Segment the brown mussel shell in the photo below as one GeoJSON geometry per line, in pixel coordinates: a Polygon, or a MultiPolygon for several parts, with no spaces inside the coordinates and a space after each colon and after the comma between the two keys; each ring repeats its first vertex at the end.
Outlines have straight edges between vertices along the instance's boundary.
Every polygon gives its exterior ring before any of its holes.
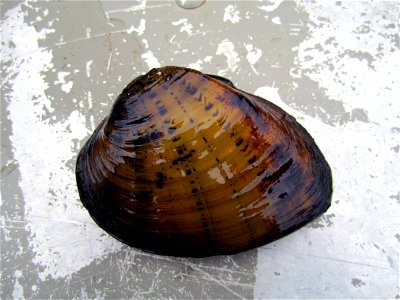
{"type": "Polygon", "coordinates": [[[194,70],[180,67],[166,67],[155,69],[131,82],[117,99],[110,114],[98,127],[79,153],[76,170],[77,183],[81,200],[99,226],[118,239],[129,245],[152,252],[166,255],[200,257],[222,254],[232,254],[263,245],[294,231],[324,213],[330,205],[332,190],[332,181],[330,168],[311,136],[294,118],[275,105],[261,98],[236,89],[230,81],[218,76],[206,75],[194,70]]]}

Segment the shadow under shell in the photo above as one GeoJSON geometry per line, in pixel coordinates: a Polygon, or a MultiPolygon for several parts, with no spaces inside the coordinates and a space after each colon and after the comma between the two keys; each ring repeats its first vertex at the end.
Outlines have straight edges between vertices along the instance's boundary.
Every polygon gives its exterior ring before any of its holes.
{"type": "Polygon", "coordinates": [[[290,233],[316,218],[326,211],[330,205],[332,190],[332,181],[330,168],[311,136],[294,118],[275,105],[263,99],[236,89],[230,81],[218,76],[206,75],[194,70],[180,67],[165,67],[155,69],[131,82],[117,99],[108,117],[100,124],[79,153],[76,169],[77,183],[81,201],[97,224],[109,233],[126,244],[152,252],[167,255],[201,257],[222,254],[232,254],[263,245],[290,233]]]}

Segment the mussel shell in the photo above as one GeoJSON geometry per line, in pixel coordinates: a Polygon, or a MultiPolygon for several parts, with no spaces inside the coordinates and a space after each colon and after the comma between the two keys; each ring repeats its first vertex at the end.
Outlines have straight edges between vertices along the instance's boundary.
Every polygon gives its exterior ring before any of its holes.
{"type": "Polygon", "coordinates": [[[108,117],[100,124],[81,150],[77,159],[76,174],[79,193],[82,202],[98,225],[118,239],[129,245],[160,254],[179,256],[201,257],[222,254],[232,254],[263,245],[290,233],[319,216],[329,208],[332,191],[331,170],[311,136],[294,118],[275,105],[263,99],[236,89],[230,81],[217,76],[206,75],[194,70],[180,67],[166,67],[155,69],[131,82],[117,99],[108,117]]]}

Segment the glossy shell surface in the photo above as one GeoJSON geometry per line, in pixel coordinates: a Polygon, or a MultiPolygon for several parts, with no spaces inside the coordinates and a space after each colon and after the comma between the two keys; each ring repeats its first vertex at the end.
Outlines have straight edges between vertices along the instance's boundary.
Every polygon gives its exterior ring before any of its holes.
{"type": "Polygon", "coordinates": [[[329,208],[332,190],[331,170],[312,138],[294,118],[270,102],[237,89],[226,79],[216,76],[206,75],[194,70],[178,67],[157,68],[131,82],[123,91],[114,104],[110,114],[98,127],[79,153],[76,171],[80,199],[98,225],[115,237],[128,244],[151,252],[168,255],[200,257],[221,254],[232,254],[266,244],[295,230],[316,218],[329,208]]]}

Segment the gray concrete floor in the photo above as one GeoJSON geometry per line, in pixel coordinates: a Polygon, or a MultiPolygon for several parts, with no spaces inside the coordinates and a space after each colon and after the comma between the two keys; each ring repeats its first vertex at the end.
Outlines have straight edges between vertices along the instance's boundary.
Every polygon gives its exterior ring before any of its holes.
{"type": "Polygon", "coordinates": [[[327,3],[276,1],[206,1],[204,5],[192,10],[182,9],[173,1],[140,1],[118,2],[86,1],[62,2],[2,2],[1,7],[1,125],[1,298],[174,298],[181,299],[224,298],[399,298],[400,188],[400,107],[398,97],[400,93],[399,2],[331,2],[327,3]],[[236,255],[196,259],[183,259],[151,255],[121,244],[96,226],[80,203],[75,183],[74,168],[77,153],[96,126],[108,113],[113,102],[126,84],[151,68],[165,65],[187,66],[231,79],[238,88],[260,95],[276,103],[297,118],[313,136],[332,167],[335,189],[331,208],[319,219],[286,238],[260,248],[236,255]]]}

